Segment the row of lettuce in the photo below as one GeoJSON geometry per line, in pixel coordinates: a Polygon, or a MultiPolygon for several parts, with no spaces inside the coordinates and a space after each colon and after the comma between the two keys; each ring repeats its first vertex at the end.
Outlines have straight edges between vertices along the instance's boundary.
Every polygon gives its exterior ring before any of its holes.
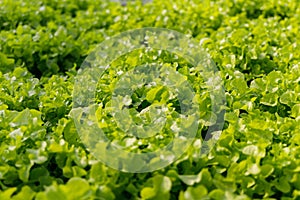
{"type": "Polygon", "coordinates": [[[144,5],[138,2],[128,3],[125,7],[113,2],[88,0],[70,1],[5,0],[0,3],[0,159],[0,199],[106,199],[252,199],[256,198],[283,199],[300,199],[300,65],[299,27],[300,9],[297,1],[251,1],[241,0],[191,1],[186,0],[164,1],[154,1],[144,5]],[[197,152],[197,145],[169,167],[152,173],[134,174],[120,172],[109,168],[97,161],[84,147],[77,135],[75,126],[69,115],[72,105],[72,93],[76,71],[86,56],[98,43],[111,36],[126,30],[144,27],[161,27],[173,29],[194,37],[209,52],[220,71],[224,84],[227,99],[224,129],[218,142],[208,156],[202,158],[197,152]]]}

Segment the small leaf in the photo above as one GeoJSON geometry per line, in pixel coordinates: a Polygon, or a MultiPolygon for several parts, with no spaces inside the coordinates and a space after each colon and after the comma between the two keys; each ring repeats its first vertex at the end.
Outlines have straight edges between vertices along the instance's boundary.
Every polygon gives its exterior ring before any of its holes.
{"type": "Polygon", "coordinates": [[[260,175],[264,177],[268,177],[269,176],[273,173],[274,169],[274,167],[272,165],[266,164],[260,167],[261,171],[260,175]]]}
{"type": "Polygon", "coordinates": [[[197,200],[201,199],[206,196],[208,192],[206,188],[202,185],[199,185],[195,187],[188,187],[188,188],[184,193],[184,198],[179,199],[181,200],[197,200]]]}
{"type": "Polygon", "coordinates": [[[144,199],[150,199],[154,197],[155,197],[156,193],[154,189],[149,187],[146,187],[142,189],[141,192],[141,197],[144,199]]]}
{"type": "Polygon", "coordinates": [[[13,187],[12,187],[10,188],[9,188],[3,191],[0,191],[0,199],[6,200],[5,199],[9,200],[7,199],[11,199],[11,195],[15,192],[17,188],[13,187]]]}
{"type": "Polygon", "coordinates": [[[22,187],[22,189],[17,195],[13,196],[12,200],[29,200],[33,199],[34,195],[35,197],[35,193],[29,186],[26,186],[22,187]]]}
{"type": "Polygon", "coordinates": [[[265,95],[261,98],[260,103],[268,106],[272,106],[273,107],[277,105],[278,101],[278,95],[273,93],[269,93],[265,95]]]}
{"type": "Polygon", "coordinates": [[[186,185],[190,185],[191,186],[195,184],[195,183],[199,183],[201,179],[200,174],[196,175],[178,175],[179,179],[185,183],[186,185]]]}
{"type": "Polygon", "coordinates": [[[280,179],[276,182],[275,187],[279,190],[284,193],[286,193],[290,192],[291,188],[290,185],[287,180],[286,177],[280,177],[282,178],[278,178],[280,179]]]}
{"type": "Polygon", "coordinates": [[[291,116],[295,118],[299,118],[300,116],[300,104],[297,104],[293,106],[291,112],[291,116]]]}
{"type": "Polygon", "coordinates": [[[60,187],[64,193],[68,195],[68,199],[82,199],[86,197],[89,193],[90,191],[90,187],[88,183],[85,179],[80,179],[82,178],[73,177],[75,178],[71,178],[66,185],[61,185],[60,187]]]}

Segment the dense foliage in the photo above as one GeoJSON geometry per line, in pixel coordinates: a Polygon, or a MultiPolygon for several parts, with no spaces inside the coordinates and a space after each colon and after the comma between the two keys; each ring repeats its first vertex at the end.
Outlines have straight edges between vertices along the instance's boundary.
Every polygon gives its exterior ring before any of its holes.
{"type": "MultiPolygon", "coordinates": [[[[0,199],[39,199],[43,200],[62,199],[162,199],[179,199],[183,200],[200,199],[300,199],[300,35],[300,9],[298,0],[253,0],[191,0],[155,1],[145,4],[133,2],[123,6],[117,3],[100,0],[1,0],[0,5],[0,191],[0,199]],[[76,71],[89,53],[102,41],[111,36],[124,31],[143,27],[161,27],[176,30],[196,39],[211,55],[222,75],[227,99],[225,119],[225,125],[218,143],[207,156],[201,157],[197,150],[202,143],[207,124],[200,127],[199,134],[192,148],[176,162],[164,169],[150,173],[133,174],[120,172],[109,168],[97,161],[85,148],[78,137],[74,123],[69,114],[72,108],[72,93],[76,71]]],[[[188,76],[188,66],[181,60],[161,57],[161,61],[174,67],[178,66],[179,72],[188,76]]],[[[135,52],[116,62],[116,66],[129,66],[135,61],[135,52]]],[[[206,102],[200,98],[199,103],[202,107],[206,102]]],[[[100,93],[98,101],[106,96],[100,93]]],[[[150,59],[153,55],[140,58],[150,59]]],[[[145,95],[151,101],[152,97],[145,95]]]]}

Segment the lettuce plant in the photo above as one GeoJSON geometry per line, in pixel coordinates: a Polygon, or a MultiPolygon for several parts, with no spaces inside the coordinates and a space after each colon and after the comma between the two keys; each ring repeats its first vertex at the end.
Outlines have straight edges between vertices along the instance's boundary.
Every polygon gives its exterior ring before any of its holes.
{"type": "MultiPolygon", "coordinates": [[[[66,199],[101,199],[105,200],[122,199],[178,199],[182,200],[199,199],[300,199],[300,70],[299,25],[300,8],[298,0],[283,1],[211,0],[199,1],[195,0],[153,1],[146,4],[138,1],[129,1],[126,6],[106,0],[52,0],[1,0],[0,6],[0,199],[35,199],[39,200],[66,199]],[[74,79],[80,66],[87,55],[91,53],[98,43],[124,31],[144,27],[157,27],[175,30],[195,39],[210,55],[220,72],[226,93],[225,123],[218,141],[212,150],[205,156],[201,156],[200,150],[205,141],[205,135],[209,126],[213,125],[203,120],[199,127],[196,138],[190,148],[181,157],[168,167],[154,172],[133,174],[121,172],[107,167],[97,160],[81,142],[70,114],[73,105],[72,98],[74,79]]],[[[210,101],[201,78],[197,78],[184,59],[166,52],[157,52],[134,51],[114,61],[111,66],[115,69],[108,72],[98,85],[99,89],[95,101],[105,104],[110,101],[111,95],[109,86],[115,83],[117,70],[132,67],[142,63],[155,60],[166,66],[173,68],[189,80],[196,91],[200,109],[207,111],[210,101]]],[[[156,87],[139,91],[132,95],[137,111],[140,102],[164,101],[169,94],[164,87],[156,87]]],[[[147,142],[143,141],[134,147],[136,151],[148,151],[147,142]]],[[[112,133],[111,138],[118,138],[111,130],[116,127],[112,123],[99,125],[107,128],[107,133],[112,133]]],[[[98,114],[103,118],[109,117],[98,110],[98,114]]],[[[212,113],[206,113],[202,118],[211,117],[212,113]]]]}

